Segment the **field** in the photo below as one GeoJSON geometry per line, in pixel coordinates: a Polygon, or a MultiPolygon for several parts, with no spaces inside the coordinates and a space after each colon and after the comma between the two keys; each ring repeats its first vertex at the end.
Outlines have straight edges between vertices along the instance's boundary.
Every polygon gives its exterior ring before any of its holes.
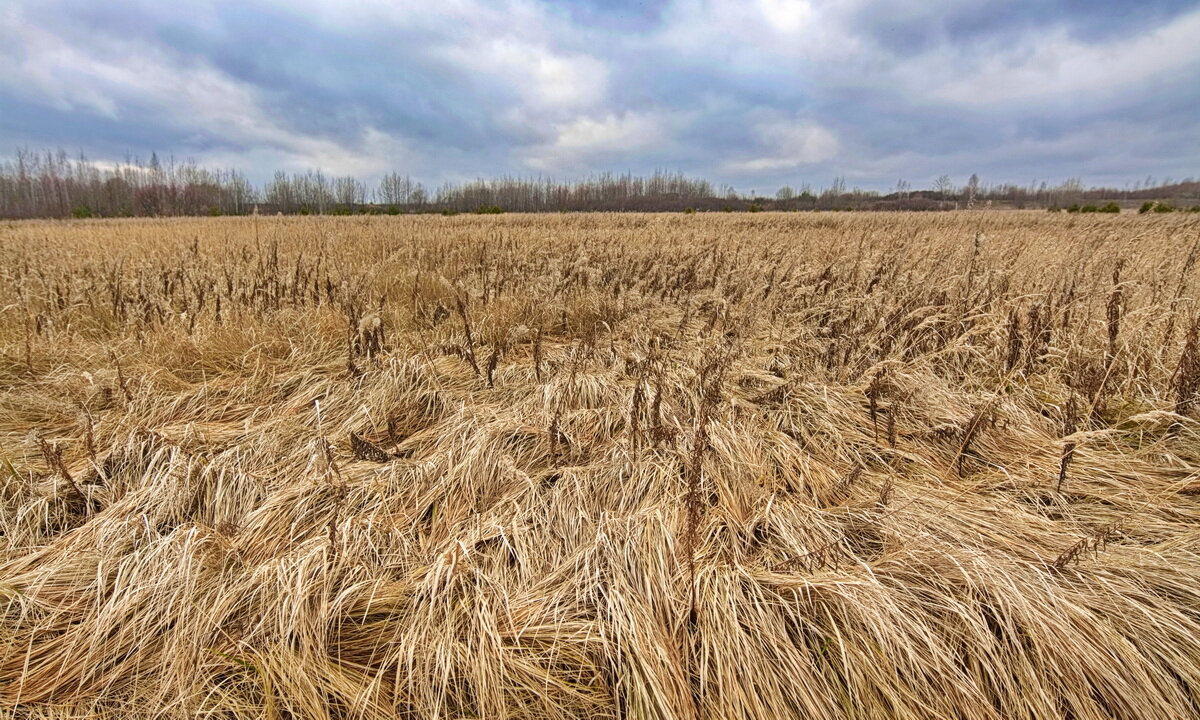
{"type": "Polygon", "coordinates": [[[434,718],[1179,718],[1200,716],[1200,217],[1180,215],[1068,216],[1029,212],[962,212],[239,218],[6,223],[0,233],[0,712],[19,718],[97,717],[434,718]]]}

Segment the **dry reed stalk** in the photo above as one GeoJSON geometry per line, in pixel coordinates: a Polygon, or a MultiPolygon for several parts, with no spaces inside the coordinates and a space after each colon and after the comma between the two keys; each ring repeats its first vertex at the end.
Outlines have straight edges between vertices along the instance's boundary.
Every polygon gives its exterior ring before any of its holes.
{"type": "Polygon", "coordinates": [[[1124,303],[1123,291],[1120,278],[1121,271],[1126,261],[1122,259],[1115,266],[1112,275],[1112,288],[1106,305],[1107,337],[1106,372],[1116,358],[1121,319],[1124,303]]]}
{"type": "MultiPolygon", "coordinates": [[[[1068,437],[1076,432],[1078,420],[1078,405],[1076,396],[1072,393],[1063,409],[1063,416],[1062,437],[1068,437]]],[[[1077,446],[1074,441],[1069,441],[1064,444],[1060,460],[1056,491],[1061,492],[1067,479],[1069,466],[1077,446]]]]}
{"type": "Polygon", "coordinates": [[[468,315],[466,306],[460,294],[456,299],[456,310],[459,315],[463,325],[464,343],[463,347],[465,356],[474,372],[477,377],[482,375],[480,368],[476,359],[474,348],[474,338],[472,330],[471,322],[468,315]]]}
{"type": "Polygon", "coordinates": [[[36,442],[46,464],[65,481],[70,488],[82,507],[84,512],[88,512],[90,506],[87,497],[75,480],[63,461],[61,448],[54,444],[47,441],[41,434],[36,433],[36,442]]]}
{"type": "Polygon", "coordinates": [[[1186,334],[1184,345],[1173,378],[1175,399],[1175,412],[1181,415],[1188,416],[1195,412],[1200,405],[1200,315],[1192,320],[1186,334]]]}

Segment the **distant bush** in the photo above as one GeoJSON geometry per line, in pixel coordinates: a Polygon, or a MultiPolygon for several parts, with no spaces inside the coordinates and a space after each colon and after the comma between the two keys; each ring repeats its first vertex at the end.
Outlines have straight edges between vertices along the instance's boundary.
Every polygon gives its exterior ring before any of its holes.
{"type": "Polygon", "coordinates": [[[693,214],[696,212],[695,208],[690,207],[686,208],[682,211],[686,214],[693,214]]]}
{"type": "Polygon", "coordinates": [[[1098,208],[1093,205],[1085,205],[1079,208],[1079,213],[1094,213],[1098,212],[1098,208]]]}
{"type": "Polygon", "coordinates": [[[210,216],[215,217],[223,215],[221,208],[218,206],[209,206],[207,213],[210,216]]]}
{"type": "Polygon", "coordinates": [[[1062,208],[1056,205],[1052,205],[1047,208],[1047,212],[1054,213],[1058,213],[1062,211],[1062,208]]]}
{"type": "Polygon", "coordinates": [[[450,209],[446,209],[441,211],[441,215],[446,216],[455,216],[459,214],[458,211],[450,209]]]}
{"type": "Polygon", "coordinates": [[[78,205],[72,211],[72,217],[79,219],[91,218],[93,215],[92,211],[88,205],[78,205]]]}
{"type": "Polygon", "coordinates": [[[1190,208],[1190,212],[1196,213],[1200,213],[1200,205],[1195,205],[1190,208]]]}
{"type": "Polygon", "coordinates": [[[749,212],[760,212],[764,209],[762,206],[756,203],[752,203],[748,208],[749,212]]]}
{"type": "Polygon", "coordinates": [[[506,211],[498,205],[481,205],[473,212],[476,214],[501,214],[506,211]]]}
{"type": "Polygon", "coordinates": [[[347,206],[335,206],[330,212],[331,215],[344,216],[348,216],[352,214],[351,208],[347,206]]]}
{"type": "Polygon", "coordinates": [[[1104,213],[1120,213],[1121,210],[1119,205],[1114,202],[1109,202],[1102,206],[1097,209],[1097,212],[1104,213]]]}
{"type": "Polygon", "coordinates": [[[1146,201],[1139,209],[1139,214],[1152,213],[1166,213],[1173,212],[1177,209],[1172,205],[1168,203],[1157,201],[1146,201]]]}
{"type": "Polygon", "coordinates": [[[1071,213],[1077,213],[1081,212],[1081,207],[1077,204],[1072,204],[1066,208],[1066,212],[1071,213]]]}
{"type": "Polygon", "coordinates": [[[298,211],[298,215],[309,215],[313,213],[310,208],[306,206],[301,206],[298,211]]]}
{"type": "Polygon", "coordinates": [[[397,206],[393,205],[389,205],[386,210],[388,215],[397,215],[402,214],[400,210],[397,206]]]}

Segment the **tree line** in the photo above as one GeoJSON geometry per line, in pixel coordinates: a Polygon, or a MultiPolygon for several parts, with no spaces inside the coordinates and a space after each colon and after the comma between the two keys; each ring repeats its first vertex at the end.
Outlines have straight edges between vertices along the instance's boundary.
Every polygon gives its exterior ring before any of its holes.
{"type": "Polygon", "coordinates": [[[934,210],[994,206],[1021,207],[1056,207],[1091,201],[1171,200],[1183,205],[1200,198],[1200,181],[1138,183],[1133,189],[1087,188],[1076,178],[1052,186],[1046,183],[986,185],[974,175],[961,187],[944,175],[934,179],[929,189],[915,190],[903,179],[888,193],[847,187],[845,179],[835,178],[828,187],[815,191],[810,185],[786,186],[769,195],[741,192],[676,172],[657,171],[647,176],[604,173],[569,183],[546,178],[504,177],[429,188],[406,175],[388,172],[373,187],[352,176],[332,176],[321,171],[277,172],[259,187],[239,171],[207,168],[190,161],[161,160],[155,154],[146,162],[101,163],[60,151],[37,152],[21,149],[13,159],[0,163],[0,218],[237,215],[253,213],[318,214],[441,212],[660,211],[850,210],[934,210]]]}

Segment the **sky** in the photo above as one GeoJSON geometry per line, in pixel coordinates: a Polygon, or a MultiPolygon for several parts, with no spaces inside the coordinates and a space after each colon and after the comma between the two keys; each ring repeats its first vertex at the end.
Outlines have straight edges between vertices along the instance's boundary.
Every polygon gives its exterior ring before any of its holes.
{"type": "Polygon", "coordinates": [[[277,169],[350,174],[370,181],[393,169],[433,185],[502,175],[570,180],[601,172],[683,171],[744,192],[768,193],[783,185],[823,187],[839,176],[850,186],[884,191],[903,179],[918,189],[944,173],[960,184],[976,172],[985,183],[1082,180],[1089,185],[1125,186],[1200,175],[1200,0],[1033,0],[933,2],[926,0],[572,0],[319,1],[315,0],[0,0],[0,158],[22,147],[79,151],[100,162],[157,154],[238,170],[261,182],[277,169]]]}

